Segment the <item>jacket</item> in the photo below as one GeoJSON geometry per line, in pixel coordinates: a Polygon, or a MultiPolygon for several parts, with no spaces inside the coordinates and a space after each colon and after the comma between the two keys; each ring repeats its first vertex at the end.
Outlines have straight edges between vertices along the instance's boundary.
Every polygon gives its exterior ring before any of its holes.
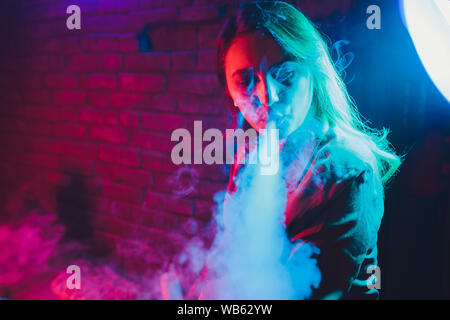
{"type": "MultiPolygon", "coordinates": [[[[384,210],[383,188],[376,169],[374,158],[370,150],[355,139],[347,138],[335,128],[324,128],[316,123],[316,128],[306,130],[300,129],[290,135],[280,146],[280,157],[283,161],[284,177],[288,191],[284,219],[286,235],[292,243],[296,245],[290,255],[295,255],[298,247],[308,242],[313,244],[321,251],[314,256],[321,273],[320,285],[312,291],[311,299],[377,299],[379,295],[380,276],[371,275],[377,268],[377,236],[384,210]]],[[[245,165],[239,164],[237,160],[230,170],[230,178],[227,190],[227,196],[234,195],[239,185],[239,173],[245,165]]],[[[203,280],[216,277],[205,267],[202,274],[203,280]]],[[[189,298],[197,297],[193,292],[200,292],[199,298],[208,297],[197,288],[190,291],[189,298]]],[[[244,156],[249,151],[247,146],[242,153],[237,158],[244,156]]]]}

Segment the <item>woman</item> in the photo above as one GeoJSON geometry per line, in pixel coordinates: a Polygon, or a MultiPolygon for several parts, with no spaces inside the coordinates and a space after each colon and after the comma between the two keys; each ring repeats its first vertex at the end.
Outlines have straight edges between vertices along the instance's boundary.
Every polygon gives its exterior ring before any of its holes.
{"type": "MultiPolygon", "coordinates": [[[[239,113],[245,118],[244,127],[251,127],[259,132],[270,122],[274,123],[280,134],[280,156],[284,167],[283,175],[288,190],[284,214],[287,237],[293,242],[299,240],[312,243],[320,249],[317,259],[322,278],[319,286],[313,292],[311,299],[342,298],[366,298],[378,296],[378,290],[367,282],[369,266],[377,264],[377,234],[383,214],[383,188],[400,165],[400,158],[390,150],[385,131],[380,133],[366,126],[361,119],[330,59],[327,47],[319,33],[302,13],[287,3],[276,1],[247,2],[226,23],[218,39],[217,62],[218,77],[228,97],[234,105],[234,115],[239,113]]],[[[233,195],[239,187],[239,173],[243,167],[238,162],[232,167],[227,197],[233,195]]],[[[201,288],[192,289],[189,298],[202,297],[201,288]]],[[[237,155],[237,159],[244,157],[251,151],[247,148],[237,155]]],[[[205,267],[202,278],[213,277],[205,267]]],[[[372,278],[373,285],[378,279],[372,278]]]]}

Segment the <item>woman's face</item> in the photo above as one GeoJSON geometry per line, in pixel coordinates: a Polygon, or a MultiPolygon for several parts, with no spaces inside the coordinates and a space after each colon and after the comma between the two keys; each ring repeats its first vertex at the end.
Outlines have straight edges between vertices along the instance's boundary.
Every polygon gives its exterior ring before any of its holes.
{"type": "Polygon", "coordinates": [[[258,131],[265,128],[269,121],[274,121],[276,128],[280,130],[280,137],[286,136],[303,123],[310,108],[312,93],[311,78],[308,69],[296,62],[288,60],[283,53],[281,48],[271,36],[258,33],[253,33],[246,35],[240,35],[234,39],[225,56],[225,73],[228,90],[235,104],[252,127],[258,131]]]}

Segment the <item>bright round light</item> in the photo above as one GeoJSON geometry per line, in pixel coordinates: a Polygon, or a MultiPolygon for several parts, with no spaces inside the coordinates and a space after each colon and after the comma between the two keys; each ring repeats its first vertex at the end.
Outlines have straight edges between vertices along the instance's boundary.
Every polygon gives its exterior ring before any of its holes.
{"type": "Polygon", "coordinates": [[[406,25],[413,40],[415,47],[424,66],[432,80],[443,95],[450,101],[450,0],[402,0],[403,14],[406,21],[406,25]]]}

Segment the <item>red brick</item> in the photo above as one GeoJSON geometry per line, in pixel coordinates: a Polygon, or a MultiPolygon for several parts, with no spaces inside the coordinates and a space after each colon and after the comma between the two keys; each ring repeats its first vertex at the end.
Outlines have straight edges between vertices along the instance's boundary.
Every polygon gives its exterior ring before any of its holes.
{"type": "MultiPolygon", "coordinates": [[[[112,229],[110,226],[110,221],[121,221],[117,218],[111,216],[109,212],[100,212],[96,210],[92,216],[92,220],[91,222],[94,227],[94,240],[97,247],[101,248],[103,252],[109,252],[109,259],[117,263],[119,262],[119,259],[113,260],[115,258],[112,254],[116,255],[116,252],[119,247],[119,245],[123,240],[116,231],[121,229],[119,228],[115,229],[113,224],[112,229]]],[[[105,201],[112,201],[109,199],[101,198],[105,201]]]]}
{"type": "Polygon", "coordinates": [[[23,144],[23,147],[26,147],[30,151],[41,153],[58,154],[60,153],[60,147],[56,141],[51,140],[43,138],[33,138],[27,137],[23,144]]]}
{"type": "Polygon", "coordinates": [[[198,27],[197,38],[198,45],[198,49],[215,49],[216,47],[216,40],[221,28],[221,24],[209,24],[207,25],[202,25],[198,27]]]}
{"type": "Polygon", "coordinates": [[[180,228],[185,235],[192,236],[197,235],[201,232],[200,227],[201,223],[195,219],[190,217],[180,217],[180,228]]]}
{"type": "Polygon", "coordinates": [[[118,124],[117,113],[114,111],[104,110],[100,110],[88,109],[84,108],[79,110],[79,121],[82,122],[89,123],[106,124],[113,125],[118,124]]]}
{"type": "MultiPolygon", "coordinates": [[[[118,240],[119,241],[123,241],[117,236],[113,235],[94,229],[93,234],[93,241],[94,243],[96,248],[97,248],[102,252],[104,252],[110,255],[114,253],[116,250],[118,240]]],[[[119,260],[117,263],[120,262],[119,260]]]]}
{"type": "MultiPolygon", "coordinates": [[[[56,18],[49,21],[41,21],[37,23],[33,24],[29,24],[23,27],[24,36],[29,38],[38,39],[54,37],[61,36],[69,34],[69,30],[66,28],[59,28],[61,24],[65,26],[65,18],[61,17],[60,18],[56,18]]],[[[74,48],[69,48],[66,50],[71,51],[68,49],[75,50],[74,48]]],[[[75,31],[72,33],[80,33],[75,31]]]]}
{"type": "Polygon", "coordinates": [[[29,165],[42,168],[51,169],[60,169],[61,166],[59,157],[55,156],[41,154],[31,153],[21,153],[16,159],[18,163],[23,164],[29,165]]]}
{"type": "Polygon", "coordinates": [[[168,25],[157,27],[151,28],[149,32],[149,36],[153,47],[153,50],[158,51],[185,50],[193,50],[197,49],[196,26],[186,25],[181,26],[177,24],[178,25],[168,25]]]}
{"type": "MultiPolygon", "coordinates": [[[[26,69],[28,69],[28,65],[31,59],[27,58],[22,58],[14,57],[11,55],[8,56],[4,55],[2,59],[3,63],[0,66],[0,70],[3,71],[7,72],[12,71],[17,71],[17,67],[20,66],[26,66],[25,70],[26,69]]],[[[12,45],[10,49],[12,50],[12,45]]],[[[24,71],[28,71],[30,70],[26,70],[24,71]]]]}
{"type": "MultiPolygon", "coordinates": [[[[61,166],[64,172],[65,172],[87,176],[93,176],[93,161],[89,160],[73,158],[66,157],[62,157],[60,160],[61,162],[61,166]]],[[[95,186],[90,188],[90,193],[95,192],[95,186]]]]}
{"type": "Polygon", "coordinates": [[[189,171],[184,174],[180,175],[176,174],[180,171],[176,171],[171,174],[156,172],[153,173],[154,181],[154,187],[151,189],[155,189],[158,192],[170,193],[176,195],[178,189],[179,190],[189,188],[189,184],[196,188],[197,183],[194,177],[190,176],[189,171]]]}
{"type": "Polygon", "coordinates": [[[57,56],[53,55],[48,57],[49,71],[56,72],[62,72],[66,71],[65,68],[64,60],[64,56],[57,56]]]}
{"type": "Polygon", "coordinates": [[[171,0],[170,3],[165,0],[140,0],[140,7],[142,8],[146,8],[151,9],[164,7],[168,6],[173,7],[182,7],[189,6],[193,4],[193,0],[171,0]]]}
{"type": "Polygon", "coordinates": [[[197,68],[198,71],[212,72],[216,72],[216,50],[201,50],[199,51],[198,52],[198,61],[200,61],[197,68]]]}
{"type": "MultiPolygon", "coordinates": [[[[125,271],[129,273],[138,274],[149,277],[156,273],[164,267],[161,257],[166,257],[169,259],[179,253],[182,247],[182,241],[176,243],[172,241],[173,235],[166,234],[165,232],[156,229],[146,228],[141,226],[133,225],[130,228],[129,235],[127,241],[123,240],[117,244],[116,251],[112,259],[116,259],[116,264],[125,271]],[[144,241],[144,239],[152,239],[151,243],[144,241]],[[128,240],[131,239],[135,241],[128,240]]],[[[153,300],[159,296],[152,294],[153,300]]]]}
{"type": "Polygon", "coordinates": [[[12,89],[5,92],[4,90],[0,97],[0,101],[2,101],[6,103],[16,104],[23,103],[24,101],[23,95],[19,88],[15,88],[17,89],[12,89]]]}
{"type": "Polygon", "coordinates": [[[22,118],[36,119],[40,120],[55,121],[59,120],[59,110],[60,109],[52,107],[36,106],[29,107],[31,106],[22,106],[24,107],[20,107],[16,108],[16,115],[22,118]]]}
{"type": "Polygon", "coordinates": [[[188,51],[186,52],[176,52],[172,53],[171,58],[172,56],[172,67],[174,71],[195,71],[197,64],[197,53],[194,51],[188,51]]]}
{"type": "Polygon", "coordinates": [[[67,107],[60,107],[59,112],[59,119],[62,121],[76,121],[78,117],[77,110],[78,109],[67,107]]]}
{"type": "Polygon", "coordinates": [[[130,218],[130,221],[139,223],[140,225],[170,232],[174,231],[178,226],[180,217],[174,214],[163,212],[156,210],[152,210],[144,209],[140,207],[132,207],[132,221],[130,218]]]}
{"type": "MultiPolygon", "coordinates": [[[[202,128],[203,132],[208,129],[213,128],[219,129],[221,132],[225,132],[226,129],[229,128],[229,121],[227,117],[219,116],[216,116],[212,117],[204,117],[201,119],[202,123],[202,128]]],[[[187,129],[191,132],[193,132],[194,128],[194,121],[198,121],[200,119],[196,116],[186,116],[187,124],[187,129]]]]}
{"type": "Polygon", "coordinates": [[[59,148],[56,142],[52,140],[45,138],[36,138],[23,135],[13,134],[8,133],[6,134],[2,134],[0,141],[2,142],[2,146],[7,148],[14,149],[18,151],[23,151],[35,153],[41,153],[52,154],[56,155],[59,154],[59,148]]]}
{"type": "MultiPolygon", "coordinates": [[[[2,154],[2,163],[14,164],[18,163],[17,158],[17,153],[13,150],[5,148],[1,148],[0,150],[2,154]]],[[[10,180],[14,180],[12,179],[16,177],[11,177],[10,180]]]]}
{"type": "Polygon", "coordinates": [[[227,116],[230,112],[230,108],[227,104],[225,100],[221,95],[209,96],[198,95],[188,94],[180,94],[177,96],[178,100],[179,111],[186,113],[196,114],[213,115],[220,115],[227,116]]]}
{"type": "Polygon", "coordinates": [[[177,20],[177,8],[163,8],[162,9],[150,10],[142,10],[135,12],[129,14],[129,23],[130,21],[129,27],[133,30],[138,30],[147,24],[151,23],[174,22],[177,20]]]}
{"type": "MultiPolygon", "coordinates": [[[[20,201],[22,201],[26,198],[26,192],[27,191],[23,190],[24,184],[28,186],[24,188],[32,192],[34,200],[38,200],[40,204],[48,208],[47,204],[52,195],[52,190],[50,190],[43,185],[38,185],[39,181],[41,168],[33,166],[19,164],[17,160],[16,162],[9,167],[10,170],[13,177],[7,175],[8,184],[6,188],[10,190],[6,191],[7,192],[12,189],[16,192],[9,193],[14,197],[20,201]],[[18,191],[20,194],[20,200],[18,198],[18,191]],[[20,188],[23,191],[19,191],[20,188]]],[[[5,192],[5,186],[1,189],[3,194],[5,192]]],[[[7,198],[10,201],[11,200],[7,198]]]]}
{"type": "Polygon", "coordinates": [[[34,120],[29,120],[25,121],[20,121],[19,124],[19,129],[20,131],[31,135],[44,136],[53,136],[54,132],[53,127],[51,123],[34,120]]]}
{"type": "Polygon", "coordinates": [[[169,93],[165,92],[167,93],[162,93],[156,94],[152,96],[152,101],[146,107],[153,110],[166,111],[175,111],[177,107],[177,100],[176,96],[172,93],[169,93]]]}
{"type": "MultiPolygon", "coordinates": [[[[36,73],[24,73],[20,75],[20,83],[21,83],[23,87],[31,89],[37,89],[42,88],[42,80],[40,74],[36,73]]],[[[5,88],[7,83],[2,81],[2,87],[5,88]]],[[[8,80],[10,79],[5,79],[8,80]]]]}
{"type": "Polygon", "coordinates": [[[191,75],[173,75],[169,80],[169,90],[178,92],[187,93],[201,94],[208,95],[217,95],[221,94],[222,90],[217,79],[216,75],[208,74],[201,74],[195,75],[189,74],[191,75]]]}
{"type": "Polygon", "coordinates": [[[19,113],[17,112],[16,107],[13,108],[9,106],[4,108],[0,108],[0,130],[5,131],[17,131],[19,127],[19,122],[20,120],[18,116],[19,113]]]}
{"type": "MultiPolygon", "coordinates": [[[[51,19],[64,17],[66,10],[67,6],[64,6],[64,4],[54,4],[51,6],[49,6],[42,2],[46,1],[38,1],[39,6],[35,6],[27,7],[24,13],[24,17],[26,17],[26,21],[42,21],[51,20],[51,19]]],[[[22,7],[26,7],[23,4],[22,7]]]]}
{"type": "Polygon", "coordinates": [[[103,71],[103,56],[96,54],[78,54],[80,55],[75,55],[68,57],[68,61],[67,68],[69,71],[78,72],[94,72],[103,71]]]}
{"type": "Polygon", "coordinates": [[[88,52],[97,51],[97,37],[93,36],[89,36],[81,39],[81,47],[83,51],[88,52]]]}
{"type": "Polygon", "coordinates": [[[151,99],[150,95],[146,94],[125,93],[119,92],[115,92],[110,94],[110,102],[112,107],[123,108],[137,108],[149,106],[151,99]]]}
{"type": "Polygon", "coordinates": [[[129,53],[134,52],[139,52],[140,48],[139,47],[139,43],[137,38],[134,34],[132,35],[128,35],[120,36],[118,39],[119,45],[119,49],[121,52],[125,52],[129,53]]]}
{"type": "Polygon", "coordinates": [[[114,199],[114,200],[98,197],[92,198],[93,210],[97,212],[113,216],[117,216],[123,218],[129,218],[131,213],[130,204],[121,202],[114,199]]]}
{"type": "Polygon", "coordinates": [[[103,141],[118,144],[123,144],[127,143],[129,138],[129,134],[128,130],[122,128],[112,127],[91,127],[90,135],[91,139],[103,141]]]}
{"type": "Polygon", "coordinates": [[[115,89],[117,85],[117,80],[115,75],[113,74],[89,74],[87,75],[83,75],[80,77],[80,81],[82,86],[87,89],[115,89]]]}
{"type": "Polygon", "coordinates": [[[142,132],[134,132],[132,138],[132,146],[138,147],[140,148],[153,150],[158,151],[170,152],[172,148],[171,149],[171,144],[173,144],[170,139],[170,135],[142,132]]]}
{"type": "Polygon", "coordinates": [[[139,126],[139,113],[135,112],[127,111],[123,111],[125,112],[120,112],[119,117],[120,124],[126,127],[132,127],[134,128],[139,126]]]}
{"type": "Polygon", "coordinates": [[[170,67],[170,57],[168,54],[155,52],[149,53],[133,54],[125,56],[124,69],[127,71],[134,71],[138,72],[151,71],[169,71],[170,67]]]}
{"type": "MultiPolygon", "coordinates": [[[[227,0],[193,0],[193,6],[201,6],[214,4],[217,5],[225,5],[229,3],[227,0]]],[[[293,2],[289,0],[288,2],[293,2]]]]}
{"type": "Polygon", "coordinates": [[[54,102],[56,105],[75,106],[83,105],[85,103],[86,97],[85,93],[81,91],[66,90],[63,90],[59,91],[55,91],[54,94],[54,102]]]}
{"type": "Polygon", "coordinates": [[[70,175],[55,171],[43,170],[42,169],[41,176],[41,180],[46,182],[47,183],[58,186],[64,186],[68,184],[70,180],[70,175]]]}
{"type": "Polygon", "coordinates": [[[0,108],[0,115],[3,116],[7,116],[16,117],[17,111],[16,113],[17,107],[14,105],[10,104],[6,104],[1,107],[3,108],[0,108]]]}
{"type": "MultiPolygon", "coordinates": [[[[166,1],[162,0],[140,0],[140,7],[146,9],[152,9],[164,7],[164,4],[167,3],[166,1]]],[[[171,4],[173,5],[172,2],[171,4]]]]}
{"type": "Polygon", "coordinates": [[[50,74],[45,76],[44,80],[46,85],[47,86],[51,88],[64,88],[69,89],[78,87],[77,86],[77,79],[75,75],[73,74],[50,74]]]}
{"type": "Polygon", "coordinates": [[[114,163],[130,167],[135,167],[135,168],[139,167],[139,152],[134,149],[118,147],[104,146],[99,146],[98,155],[99,160],[111,163],[114,163]]]}
{"type": "Polygon", "coordinates": [[[217,192],[226,190],[227,183],[223,183],[210,181],[200,180],[197,171],[194,166],[182,174],[175,174],[170,175],[165,173],[155,172],[154,175],[154,185],[156,190],[169,193],[173,193],[177,190],[187,190],[191,186],[193,187],[191,191],[187,196],[190,198],[198,198],[204,200],[213,201],[213,197],[217,192]]]}
{"type": "Polygon", "coordinates": [[[101,36],[103,37],[98,37],[97,42],[97,48],[95,48],[99,51],[105,52],[116,51],[118,50],[118,41],[116,37],[110,37],[112,36],[106,37],[108,36],[101,36]]]}
{"type": "Polygon", "coordinates": [[[222,183],[227,183],[228,178],[227,177],[227,173],[228,173],[225,169],[226,167],[222,164],[218,164],[208,165],[204,164],[202,165],[196,165],[196,171],[200,179],[204,180],[221,182],[222,183]]]}
{"type": "Polygon", "coordinates": [[[64,155],[69,156],[86,159],[90,159],[92,160],[96,158],[97,146],[92,144],[80,143],[65,141],[58,141],[57,144],[59,148],[60,153],[64,155]]]}
{"type": "Polygon", "coordinates": [[[193,215],[193,207],[194,205],[192,200],[184,199],[179,199],[167,194],[152,192],[154,191],[147,191],[145,198],[145,205],[147,208],[177,213],[189,216],[193,215]]]}
{"type": "Polygon", "coordinates": [[[24,83],[27,79],[27,75],[25,74],[18,75],[17,78],[13,76],[12,77],[9,73],[5,73],[0,75],[0,87],[2,91],[6,89],[10,89],[14,88],[18,84],[24,83]]]}
{"type": "Polygon", "coordinates": [[[87,137],[87,129],[85,126],[74,124],[55,124],[54,127],[54,132],[55,136],[67,138],[82,139],[88,138],[87,137]]]}
{"type": "Polygon", "coordinates": [[[208,221],[211,219],[215,204],[211,202],[203,201],[199,200],[195,200],[195,211],[194,215],[195,217],[203,220],[208,221]]]}
{"type": "Polygon", "coordinates": [[[92,91],[94,92],[89,92],[87,93],[88,99],[88,103],[90,106],[103,108],[108,106],[109,104],[109,98],[110,94],[109,92],[105,92],[99,91],[101,92],[92,91]]]}
{"type": "Polygon", "coordinates": [[[104,54],[103,57],[103,69],[106,71],[111,71],[109,72],[121,70],[122,66],[122,56],[117,54],[104,54]]]}
{"type": "Polygon", "coordinates": [[[142,113],[142,127],[145,128],[161,131],[168,131],[170,132],[176,129],[181,128],[186,128],[186,121],[183,116],[163,114],[153,113],[142,113]]]}
{"type": "Polygon", "coordinates": [[[157,172],[163,172],[172,173],[176,171],[179,167],[173,163],[169,155],[160,155],[153,153],[142,153],[142,168],[157,172]]]}
{"type": "Polygon", "coordinates": [[[188,7],[180,9],[180,21],[192,21],[217,20],[219,17],[219,12],[217,7],[213,5],[208,5],[206,6],[188,7]]]}
{"type": "Polygon", "coordinates": [[[130,28],[130,23],[128,15],[124,14],[109,14],[107,15],[84,16],[83,20],[84,30],[89,30],[90,33],[109,33],[130,32],[135,30],[130,28]]]}
{"type": "Polygon", "coordinates": [[[154,92],[163,91],[165,88],[165,77],[161,75],[151,75],[129,74],[120,74],[119,79],[119,83],[120,89],[125,90],[137,91],[154,92]]]}
{"type": "Polygon", "coordinates": [[[101,184],[102,193],[105,197],[120,201],[129,202],[137,204],[141,204],[143,199],[143,193],[141,189],[131,187],[118,184],[106,183],[101,184]]]}
{"type": "Polygon", "coordinates": [[[128,185],[140,187],[147,187],[153,184],[151,173],[147,171],[131,169],[112,165],[101,164],[97,164],[96,169],[96,173],[98,177],[111,181],[128,185]]]}
{"type": "Polygon", "coordinates": [[[22,94],[23,100],[24,102],[28,104],[44,105],[48,105],[50,102],[50,98],[51,96],[49,91],[47,90],[27,90],[22,94]]]}
{"type": "Polygon", "coordinates": [[[62,47],[62,43],[60,39],[48,39],[42,42],[41,45],[41,51],[45,53],[57,53],[61,51],[62,47]]]}
{"type": "Polygon", "coordinates": [[[113,36],[93,36],[82,39],[81,45],[82,43],[82,47],[85,51],[100,52],[106,52],[117,51],[118,49],[118,42],[117,37],[113,36]]]}
{"type": "Polygon", "coordinates": [[[14,149],[19,147],[23,145],[25,142],[25,137],[21,135],[14,134],[8,133],[3,133],[1,134],[0,135],[0,145],[4,148],[10,148],[14,149]]]}
{"type": "Polygon", "coordinates": [[[44,72],[49,70],[49,63],[48,56],[33,56],[31,57],[26,59],[25,66],[28,71],[31,71],[44,72]]]}
{"type": "MultiPolygon", "coordinates": [[[[97,179],[93,177],[84,177],[83,180],[83,186],[85,189],[86,195],[89,196],[93,197],[92,196],[96,197],[100,196],[101,192],[100,187],[102,186],[101,185],[97,179]]],[[[90,161],[85,161],[88,163],[93,163],[90,161]]]]}
{"type": "Polygon", "coordinates": [[[206,200],[210,202],[214,202],[214,196],[216,196],[218,192],[225,191],[227,187],[228,181],[218,182],[199,180],[194,191],[192,195],[199,198],[206,200]]]}
{"type": "Polygon", "coordinates": [[[103,12],[126,12],[130,11],[135,10],[138,8],[138,0],[129,0],[125,1],[121,0],[99,0],[99,2],[98,3],[103,12]]]}
{"type": "Polygon", "coordinates": [[[79,38],[73,37],[69,37],[71,38],[64,38],[62,42],[62,49],[65,55],[66,54],[72,54],[81,52],[81,46],[79,38]]]}

